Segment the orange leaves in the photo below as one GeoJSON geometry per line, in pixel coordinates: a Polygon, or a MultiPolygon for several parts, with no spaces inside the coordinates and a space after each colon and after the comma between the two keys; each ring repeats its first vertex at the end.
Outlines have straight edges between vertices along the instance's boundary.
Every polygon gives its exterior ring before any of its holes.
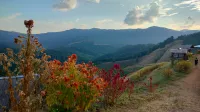
{"type": "Polygon", "coordinates": [[[68,62],[74,62],[74,64],[77,60],[77,55],[76,54],[72,54],[72,55],[68,57],[68,62]]]}
{"type": "Polygon", "coordinates": [[[64,80],[66,83],[69,82],[70,78],[66,76],[64,76],[64,80]]]}
{"type": "Polygon", "coordinates": [[[84,63],[80,64],[76,64],[77,58],[78,57],[74,54],[70,56],[69,56],[67,61],[66,62],[62,63],[58,60],[54,60],[49,62],[49,66],[51,74],[51,78],[48,79],[50,83],[47,83],[46,88],[48,94],[47,94],[47,99],[53,99],[48,97],[51,97],[51,95],[57,94],[57,98],[56,96],[54,100],[57,100],[54,102],[58,102],[65,107],[69,108],[74,108],[74,106],[77,106],[81,108],[81,110],[85,110],[90,104],[96,100],[93,99],[98,99],[99,96],[102,95],[103,91],[107,86],[108,84],[101,78],[97,75],[98,69],[98,68],[94,66],[91,62],[86,64],[84,63]],[[65,103],[62,102],[67,102],[65,103]]]}

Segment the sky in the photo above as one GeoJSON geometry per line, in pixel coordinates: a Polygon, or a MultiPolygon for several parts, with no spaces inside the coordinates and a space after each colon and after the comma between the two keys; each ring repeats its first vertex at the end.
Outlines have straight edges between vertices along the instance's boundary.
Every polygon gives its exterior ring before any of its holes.
{"type": "Polygon", "coordinates": [[[194,30],[200,30],[200,0],[0,0],[0,30],[12,31],[25,33],[26,29],[23,24],[24,20],[34,19],[34,24],[33,33],[37,33],[56,32],[63,31],[75,28],[80,29],[100,28],[103,29],[128,29],[147,28],[153,26],[165,27],[176,30],[181,30],[185,29],[194,30]]]}

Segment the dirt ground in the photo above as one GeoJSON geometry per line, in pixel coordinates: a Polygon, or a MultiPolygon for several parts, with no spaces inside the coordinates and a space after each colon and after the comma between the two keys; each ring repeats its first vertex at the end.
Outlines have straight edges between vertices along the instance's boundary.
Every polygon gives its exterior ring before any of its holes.
{"type": "MultiPolygon", "coordinates": [[[[197,68],[196,66],[191,73],[184,78],[181,79],[174,82],[173,83],[173,84],[166,87],[163,93],[161,93],[159,97],[158,97],[154,100],[152,100],[141,105],[136,108],[135,109],[135,104],[122,105],[114,108],[115,109],[108,110],[108,112],[110,111],[115,112],[200,112],[200,63],[197,68]]],[[[197,57],[200,59],[200,56],[197,57]]]]}

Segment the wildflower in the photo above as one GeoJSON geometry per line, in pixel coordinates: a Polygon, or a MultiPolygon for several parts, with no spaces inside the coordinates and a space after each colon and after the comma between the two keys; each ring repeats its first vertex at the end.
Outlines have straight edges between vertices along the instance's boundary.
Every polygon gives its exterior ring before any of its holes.
{"type": "Polygon", "coordinates": [[[63,93],[61,91],[57,91],[57,94],[60,95],[63,93]]]}
{"type": "Polygon", "coordinates": [[[72,74],[71,73],[70,78],[74,78],[74,75],[72,74]]]}
{"type": "Polygon", "coordinates": [[[51,75],[51,78],[54,79],[56,78],[55,75],[51,75]]]}
{"type": "Polygon", "coordinates": [[[72,54],[71,59],[73,60],[77,60],[77,55],[76,54],[72,54]]]}
{"type": "Polygon", "coordinates": [[[20,91],[19,94],[19,96],[25,96],[25,93],[22,91],[20,91]]]}
{"type": "Polygon", "coordinates": [[[18,38],[14,38],[14,43],[18,44],[16,43],[18,43],[18,38]]]}
{"type": "Polygon", "coordinates": [[[26,20],[25,19],[24,24],[27,28],[32,28],[33,27],[34,21],[33,20],[29,20],[29,21],[26,20]]]}
{"type": "Polygon", "coordinates": [[[46,91],[41,91],[41,95],[44,96],[46,95],[46,91]]]}
{"type": "Polygon", "coordinates": [[[78,88],[78,83],[76,82],[74,82],[73,85],[77,90],[78,88]]]}
{"type": "Polygon", "coordinates": [[[120,70],[120,65],[118,64],[114,64],[114,68],[118,70],[119,68],[120,70]]]}
{"type": "Polygon", "coordinates": [[[64,78],[65,83],[66,82],[67,82],[71,79],[66,76],[64,78]]]}

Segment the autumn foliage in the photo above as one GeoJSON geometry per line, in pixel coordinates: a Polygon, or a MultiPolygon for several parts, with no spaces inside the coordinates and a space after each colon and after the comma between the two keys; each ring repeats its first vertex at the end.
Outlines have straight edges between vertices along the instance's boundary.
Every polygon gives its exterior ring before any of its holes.
{"type": "Polygon", "coordinates": [[[104,92],[103,96],[104,94],[104,103],[107,105],[112,105],[116,103],[116,102],[125,91],[126,93],[126,89],[130,94],[133,90],[134,86],[134,84],[130,82],[128,78],[125,76],[122,77],[123,72],[120,67],[120,65],[116,64],[108,71],[102,70],[100,73],[100,77],[102,77],[106,81],[108,82],[108,86],[109,87],[105,88],[104,92]]]}
{"type": "Polygon", "coordinates": [[[74,53],[72,56],[69,56],[68,60],[63,63],[57,60],[50,61],[49,64],[51,76],[48,79],[47,84],[45,84],[47,95],[46,99],[47,101],[48,106],[59,105],[61,105],[67,110],[85,111],[86,110],[90,107],[92,103],[96,102],[98,98],[102,93],[104,89],[107,85],[103,78],[98,77],[97,72],[98,72],[98,68],[92,65],[92,63],[82,64],[76,64],[77,57],[74,53]]]}

